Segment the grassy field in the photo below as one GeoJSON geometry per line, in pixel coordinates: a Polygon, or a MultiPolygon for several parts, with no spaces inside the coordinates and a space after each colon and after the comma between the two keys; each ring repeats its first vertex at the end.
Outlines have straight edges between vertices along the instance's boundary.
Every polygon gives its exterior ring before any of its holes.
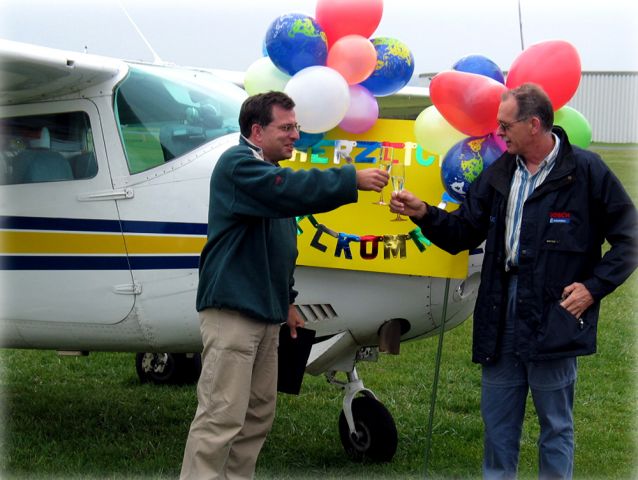
{"type": "MultiPolygon", "coordinates": [[[[0,468],[2,479],[76,479],[85,478],[118,479],[177,478],[185,440],[196,405],[194,386],[161,387],[139,384],[134,370],[134,354],[94,353],[87,357],[60,358],[53,352],[2,350],[0,356],[3,369],[1,395],[4,413],[0,468]]],[[[337,425],[343,394],[320,377],[306,376],[301,396],[279,395],[276,421],[258,463],[257,479],[423,478],[427,422],[437,343],[434,338],[403,344],[400,356],[382,356],[377,363],[359,363],[358,371],[368,388],[372,389],[394,415],[399,433],[399,447],[393,462],[386,464],[354,464],[347,459],[341,447],[337,425]]],[[[596,356],[580,358],[575,408],[576,428],[575,479],[629,479],[638,477],[637,435],[638,398],[635,381],[638,370],[636,315],[637,274],[603,302],[599,332],[599,352],[596,356]]],[[[470,362],[471,324],[470,320],[446,334],[428,474],[429,478],[480,478],[482,427],[479,412],[480,368],[470,362]]],[[[634,171],[638,149],[597,147],[624,182],[634,199],[638,197],[634,171]]],[[[536,478],[536,439],[538,428],[530,402],[523,435],[520,468],[520,478],[536,478]]]]}

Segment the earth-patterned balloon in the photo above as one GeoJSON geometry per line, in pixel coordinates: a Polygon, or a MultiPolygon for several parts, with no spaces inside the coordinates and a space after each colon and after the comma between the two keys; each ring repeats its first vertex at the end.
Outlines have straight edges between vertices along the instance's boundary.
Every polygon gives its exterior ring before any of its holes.
{"type": "Polygon", "coordinates": [[[481,137],[470,137],[457,142],[446,154],[442,163],[441,171],[442,181],[445,188],[449,195],[457,201],[462,202],[471,184],[480,174],[487,167],[502,154],[502,149],[491,135],[481,137]]]}
{"type": "Polygon", "coordinates": [[[377,65],[373,72],[361,85],[368,89],[374,96],[385,96],[393,94],[405,86],[410,80],[414,71],[414,58],[409,48],[402,42],[396,39],[385,37],[378,37],[371,40],[377,52],[377,65]]]}
{"type": "Polygon", "coordinates": [[[279,16],[270,26],[265,37],[265,48],[274,65],[290,76],[307,67],[326,64],[328,49],[327,38],[325,33],[317,22],[311,17],[301,14],[286,14],[279,16]]]}

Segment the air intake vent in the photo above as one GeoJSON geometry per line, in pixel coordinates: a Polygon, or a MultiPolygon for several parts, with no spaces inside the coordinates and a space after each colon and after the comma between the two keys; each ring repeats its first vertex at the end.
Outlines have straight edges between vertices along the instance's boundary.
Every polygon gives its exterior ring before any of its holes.
{"type": "Polygon", "coordinates": [[[305,322],[315,323],[336,318],[339,317],[333,307],[329,304],[299,304],[295,306],[305,322]]]}

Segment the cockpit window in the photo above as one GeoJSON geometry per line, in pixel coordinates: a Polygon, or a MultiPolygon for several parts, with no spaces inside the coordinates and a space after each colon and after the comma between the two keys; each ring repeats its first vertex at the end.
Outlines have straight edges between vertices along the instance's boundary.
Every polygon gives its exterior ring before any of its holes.
{"type": "Polygon", "coordinates": [[[239,109],[246,95],[240,88],[220,80],[207,73],[147,66],[136,66],[131,68],[129,75],[117,88],[115,98],[115,110],[128,162],[129,170],[132,174],[144,171],[179,157],[216,138],[239,131],[238,119],[239,109]]]}

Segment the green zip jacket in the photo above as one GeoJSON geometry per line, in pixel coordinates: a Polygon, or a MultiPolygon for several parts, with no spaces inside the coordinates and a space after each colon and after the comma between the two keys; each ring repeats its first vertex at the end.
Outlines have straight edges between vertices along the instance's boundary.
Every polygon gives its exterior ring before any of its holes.
{"type": "Polygon", "coordinates": [[[293,275],[297,256],[295,216],[328,211],[357,200],[356,169],[348,164],[342,168],[298,170],[280,167],[264,160],[260,149],[240,136],[240,144],[225,151],[215,166],[211,178],[207,241],[201,254],[199,266],[199,282],[196,304],[198,312],[208,308],[223,308],[239,311],[255,319],[270,323],[281,323],[287,320],[289,306],[296,298],[293,275]]]}

